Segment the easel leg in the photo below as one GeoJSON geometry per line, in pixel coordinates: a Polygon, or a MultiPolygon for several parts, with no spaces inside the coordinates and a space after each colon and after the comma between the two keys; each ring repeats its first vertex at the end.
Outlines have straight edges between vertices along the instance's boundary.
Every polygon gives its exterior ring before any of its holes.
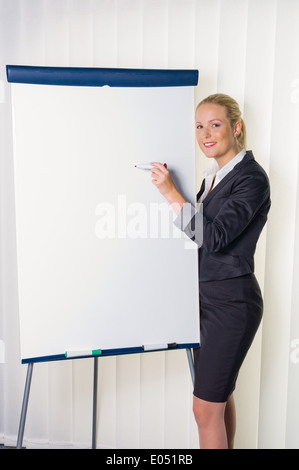
{"type": "Polygon", "coordinates": [[[93,410],[92,431],[92,449],[96,449],[96,434],[97,414],[97,393],[98,373],[98,359],[96,356],[94,359],[94,376],[93,397],[93,410]]]}
{"type": "Polygon", "coordinates": [[[189,365],[190,371],[193,384],[194,384],[194,376],[195,378],[194,365],[193,358],[191,349],[189,348],[186,349],[189,365]]]}
{"type": "Polygon", "coordinates": [[[18,436],[17,443],[17,449],[21,449],[22,447],[23,438],[25,425],[27,411],[28,405],[29,395],[31,383],[33,367],[33,363],[28,364],[28,365],[24,394],[22,408],[20,420],[18,436]]]}

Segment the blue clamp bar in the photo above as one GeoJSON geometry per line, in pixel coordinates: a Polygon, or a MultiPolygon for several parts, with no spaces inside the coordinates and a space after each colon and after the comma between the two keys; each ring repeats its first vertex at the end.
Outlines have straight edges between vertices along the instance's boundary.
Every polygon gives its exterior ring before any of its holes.
{"type": "Polygon", "coordinates": [[[92,86],[97,87],[107,85],[113,87],[163,87],[186,86],[196,86],[198,82],[198,70],[140,69],[106,68],[55,67],[28,66],[8,65],[6,67],[8,82],[15,83],[50,85],[79,86],[92,86]]]}

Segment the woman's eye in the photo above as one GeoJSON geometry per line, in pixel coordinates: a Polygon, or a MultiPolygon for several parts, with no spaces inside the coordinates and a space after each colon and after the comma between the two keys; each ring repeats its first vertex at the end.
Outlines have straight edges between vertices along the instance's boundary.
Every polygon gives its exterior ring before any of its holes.
{"type": "Polygon", "coordinates": [[[221,125],[218,123],[213,123],[212,127],[218,127],[221,125]]]}
{"type": "Polygon", "coordinates": [[[201,125],[197,125],[196,128],[198,129],[202,129],[204,127],[201,125]]]}

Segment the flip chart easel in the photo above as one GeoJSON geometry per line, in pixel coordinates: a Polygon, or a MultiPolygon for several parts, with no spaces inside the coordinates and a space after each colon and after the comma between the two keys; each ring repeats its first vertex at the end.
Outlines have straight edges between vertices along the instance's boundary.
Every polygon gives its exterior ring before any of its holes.
{"type": "MultiPolygon", "coordinates": [[[[165,159],[179,188],[191,202],[195,202],[195,156],[193,123],[194,89],[198,81],[198,70],[156,70],[7,66],[7,77],[12,86],[12,98],[14,125],[14,145],[21,342],[22,363],[28,365],[17,447],[22,445],[33,367],[33,363],[66,360],[65,351],[102,350],[101,356],[140,353],[156,350],[168,350],[173,343],[177,349],[186,349],[192,378],[194,374],[191,349],[199,346],[198,268],[196,247],[178,229],[169,235],[173,224],[163,198],[149,180],[145,170],[136,170],[135,163],[165,159]],[[148,286],[154,289],[161,302],[159,309],[148,295],[148,286]],[[166,236],[162,221],[168,218],[166,236]],[[119,122],[117,138],[114,129],[118,118],[119,122]],[[158,269],[155,260],[164,258],[158,269]],[[124,299],[128,307],[123,315],[124,299]],[[149,130],[154,137],[149,139],[149,130]]],[[[93,442],[95,446],[98,367],[98,357],[94,358],[93,442]]]]}
{"type": "MultiPolygon", "coordinates": [[[[23,438],[24,434],[27,413],[30,391],[32,377],[33,371],[33,363],[29,363],[27,367],[27,373],[24,391],[23,401],[22,406],[19,427],[17,442],[17,449],[22,449],[23,438]]],[[[93,400],[92,423],[92,449],[96,448],[97,417],[97,410],[98,388],[98,357],[94,357],[93,384],[93,400]]],[[[193,384],[194,382],[194,365],[193,360],[192,353],[191,349],[187,348],[186,350],[191,376],[193,384]]]]}

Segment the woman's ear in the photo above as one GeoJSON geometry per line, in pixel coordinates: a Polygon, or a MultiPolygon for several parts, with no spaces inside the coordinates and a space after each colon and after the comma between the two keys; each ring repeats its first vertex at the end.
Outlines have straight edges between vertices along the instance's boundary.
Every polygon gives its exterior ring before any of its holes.
{"type": "Polygon", "coordinates": [[[234,129],[234,137],[236,137],[240,135],[242,128],[242,123],[239,121],[235,124],[234,129]]]}

